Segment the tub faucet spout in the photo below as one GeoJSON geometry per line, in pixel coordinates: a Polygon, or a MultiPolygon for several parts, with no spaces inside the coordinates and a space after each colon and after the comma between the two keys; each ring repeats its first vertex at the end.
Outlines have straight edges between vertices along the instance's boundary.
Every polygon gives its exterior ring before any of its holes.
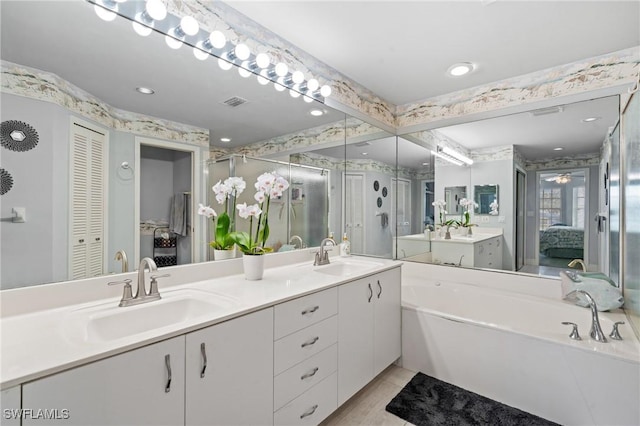
{"type": "Polygon", "coordinates": [[[574,267],[579,264],[580,264],[583,272],[586,272],[587,270],[586,266],[583,260],[581,259],[573,259],[568,265],[568,266],[573,268],[574,267]]]}
{"type": "MultiPolygon", "coordinates": [[[[599,321],[598,313],[596,303],[590,294],[583,290],[575,290],[573,291],[584,295],[588,302],[591,310],[592,325],[591,326],[590,335],[595,341],[606,343],[607,341],[606,337],[601,328],[599,321]]],[[[570,294],[574,292],[568,293],[570,294]]]]}

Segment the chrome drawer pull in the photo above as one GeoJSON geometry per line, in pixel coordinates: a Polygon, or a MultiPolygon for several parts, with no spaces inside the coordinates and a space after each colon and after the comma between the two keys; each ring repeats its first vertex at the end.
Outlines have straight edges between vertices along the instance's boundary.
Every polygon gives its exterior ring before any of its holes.
{"type": "Polygon", "coordinates": [[[304,419],[306,417],[310,416],[314,414],[318,407],[318,404],[316,404],[307,411],[301,415],[300,414],[300,419],[304,419]]]}
{"type": "Polygon", "coordinates": [[[318,335],[310,340],[302,344],[301,343],[301,348],[304,348],[308,346],[314,345],[319,339],[318,335]]]}
{"type": "Polygon", "coordinates": [[[205,371],[207,367],[207,357],[206,353],[205,342],[201,343],[201,353],[203,361],[203,364],[202,369],[200,373],[200,377],[203,378],[205,377],[205,371]]]}
{"type": "Polygon", "coordinates": [[[373,296],[373,291],[370,283],[368,283],[369,295],[368,299],[368,303],[370,303],[373,296]]]}
{"type": "Polygon", "coordinates": [[[305,315],[316,312],[319,308],[319,306],[317,305],[312,308],[308,309],[307,309],[301,312],[301,315],[305,315]]]}
{"type": "Polygon", "coordinates": [[[304,380],[313,376],[318,372],[319,368],[320,367],[315,367],[312,371],[301,376],[300,380],[304,380]]]}
{"type": "Polygon", "coordinates": [[[170,388],[172,379],[171,365],[170,360],[170,355],[168,354],[166,355],[165,356],[165,363],[167,371],[167,382],[165,387],[165,391],[166,393],[170,392],[170,388]]]}

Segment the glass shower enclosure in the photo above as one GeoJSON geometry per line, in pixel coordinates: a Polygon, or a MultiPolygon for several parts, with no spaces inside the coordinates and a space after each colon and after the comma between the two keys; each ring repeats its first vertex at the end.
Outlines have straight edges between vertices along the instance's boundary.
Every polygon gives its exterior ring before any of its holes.
{"type": "MultiPolygon", "coordinates": [[[[246,188],[237,200],[238,205],[245,202],[249,205],[256,203],[254,196],[256,192],[254,184],[261,173],[274,172],[287,179],[290,185],[281,198],[271,200],[269,212],[269,225],[270,231],[266,246],[273,248],[274,252],[291,250],[300,245],[295,236],[299,236],[305,247],[319,246],[320,242],[328,235],[330,206],[329,196],[330,180],[329,170],[317,167],[276,160],[250,157],[242,155],[233,155],[207,161],[207,203],[219,214],[224,207],[216,201],[212,188],[218,181],[222,181],[232,176],[242,177],[246,183],[246,188]]],[[[236,213],[236,230],[249,232],[249,221],[239,218],[236,212],[228,212],[230,215],[236,213]]],[[[215,229],[212,221],[208,221],[208,234],[209,241],[213,239],[215,229]]],[[[208,261],[213,259],[212,249],[208,249],[208,261]]]]}

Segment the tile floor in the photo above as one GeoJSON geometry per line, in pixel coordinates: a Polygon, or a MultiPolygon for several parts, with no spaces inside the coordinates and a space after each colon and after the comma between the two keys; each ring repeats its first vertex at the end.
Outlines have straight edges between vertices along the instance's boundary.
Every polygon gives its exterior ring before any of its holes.
{"type": "Polygon", "coordinates": [[[409,426],[413,425],[396,416],[385,411],[386,406],[402,389],[416,373],[402,368],[395,365],[391,365],[364,388],[356,394],[334,413],[319,425],[322,426],[339,426],[362,425],[373,426],[378,425],[401,426],[409,426]]]}

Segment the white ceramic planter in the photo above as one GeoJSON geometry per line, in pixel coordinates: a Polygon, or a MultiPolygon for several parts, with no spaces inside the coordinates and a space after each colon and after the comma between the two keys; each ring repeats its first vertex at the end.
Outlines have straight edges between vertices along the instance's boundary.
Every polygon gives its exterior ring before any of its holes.
{"type": "Polygon", "coordinates": [[[219,260],[234,259],[236,256],[236,249],[234,245],[234,248],[229,250],[222,250],[214,249],[214,260],[219,260]]]}
{"type": "Polygon", "coordinates": [[[246,280],[260,280],[263,278],[264,268],[264,255],[251,255],[243,254],[243,264],[245,276],[246,280]]]}

